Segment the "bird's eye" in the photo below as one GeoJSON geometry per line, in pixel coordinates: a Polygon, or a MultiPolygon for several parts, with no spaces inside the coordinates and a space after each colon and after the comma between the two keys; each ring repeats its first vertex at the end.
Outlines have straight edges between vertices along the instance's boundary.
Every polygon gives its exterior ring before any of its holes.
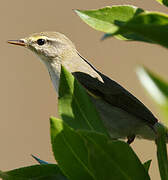
{"type": "Polygon", "coordinates": [[[42,45],[44,45],[46,41],[44,40],[46,39],[38,39],[37,42],[37,44],[41,46],[42,45]]]}

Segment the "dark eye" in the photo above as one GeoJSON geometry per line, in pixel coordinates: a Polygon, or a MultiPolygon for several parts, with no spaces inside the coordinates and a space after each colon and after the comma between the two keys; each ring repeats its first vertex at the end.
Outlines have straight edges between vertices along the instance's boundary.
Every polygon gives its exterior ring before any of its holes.
{"type": "Polygon", "coordinates": [[[37,44],[41,46],[42,45],[44,45],[46,41],[44,40],[46,39],[38,39],[37,42],[37,44]]]}

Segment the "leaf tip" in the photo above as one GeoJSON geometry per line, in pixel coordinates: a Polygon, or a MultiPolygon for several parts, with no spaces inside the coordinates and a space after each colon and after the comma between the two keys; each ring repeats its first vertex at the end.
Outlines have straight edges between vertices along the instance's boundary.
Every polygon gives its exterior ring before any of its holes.
{"type": "Polygon", "coordinates": [[[100,40],[103,41],[113,35],[109,33],[105,33],[101,38],[100,40]]]}
{"type": "Polygon", "coordinates": [[[61,75],[62,77],[65,73],[66,75],[67,70],[66,69],[62,64],[61,66],[61,75]]]}
{"type": "Polygon", "coordinates": [[[85,10],[74,9],[74,11],[81,19],[85,19],[83,18],[87,15],[85,15],[85,10]]]}
{"type": "Polygon", "coordinates": [[[136,73],[139,78],[142,76],[145,76],[146,74],[147,68],[146,70],[145,66],[142,65],[138,65],[136,68],[136,73]]]}
{"type": "Polygon", "coordinates": [[[36,160],[39,164],[50,164],[40,159],[32,154],[31,153],[32,158],[36,160]]]}
{"type": "Polygon", "coordinates": [[[56,119],[54,116],[52,116],[49,118],[50,122],[50,127],[53,128],[54,128],[54,126],[56,119]]]}
{"type": "Polygon", "coordinates": [[[77,14],[79,14],[81,10],[77,9],[73,9],[73,11],[77,14]]]}

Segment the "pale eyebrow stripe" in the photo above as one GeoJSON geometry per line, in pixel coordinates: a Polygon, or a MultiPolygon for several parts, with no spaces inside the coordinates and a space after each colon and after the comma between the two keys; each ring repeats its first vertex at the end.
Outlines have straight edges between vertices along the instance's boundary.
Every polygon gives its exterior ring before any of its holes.
{"type": "Polygon", "coordinates": [[[45,36],[37,36],[29,38],[33,41],[37,41],[39,39],[49,39],[45,36]]]}

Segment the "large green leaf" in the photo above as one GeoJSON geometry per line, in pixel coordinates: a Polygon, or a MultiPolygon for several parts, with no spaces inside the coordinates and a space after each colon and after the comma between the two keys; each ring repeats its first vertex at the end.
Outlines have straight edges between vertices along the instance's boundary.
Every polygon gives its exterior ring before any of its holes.
{"type": "Polygon", "coordinates": [[[89,10],[75,10],[76,13],[80,16],[83,21],[95,29],[101,31],[108,33],[115,33],[119,28],[119,26],[117,24],[117,23],[122,24],[129,21],[130,20],[135,16],[143,12],[143,10],[134,6],[127,5],[121,6],[120,5],[118,6],[106,7],[101,9],[89,10]]]}
{"type": "Polygon", "coordinates": [[[80,130],[76,131],[66,125],[64,121],[52,118],[51,119],[51,134],[52,146],[55,158],[59,166],[64,173],[69,179],[74,180],[87,180],[91,179],[98,180],[105,180],[110,179],[121,180],[150,180],[147,172],[131,148],[127,143],[120,141],[113,141],[107,136],[93,132],[89,131],[80,130]]]}
{"type": "Polygon", "coordinates": [[[4,180],[38,180],[68,180],[61,172],[57,165],[51,164],[47,164],[43,165],[37,165],[26,167],[21,168],[5,172],[0,171],[0,178],[2,178],[4,180]]]}
{"type": "MultiPolygon", "coordinates": [[[[103,37],[103,39],[109,37],[113,36],[119,29],[120,26],[117,24],[124,24],[130,20],[134,17],[143,12],[144,12],[144,10],[130,5],[117,5],[119,6],[106,7],[101,9],[93,10],[75,10],[75,11],[83,21],[89,25],[93,28],[100,31],[108,33],[103,37]]],[[[143,37],[141,37],[141,36],[131,32],[127,32],[114,36],[117,38],[123,40],[135,40],[140,41],[151,42],[143,37]]]]}
{"type": "Polygon", "coordinates": [[[59,106],[59,114],[61,117],[67,124],[76,129],[83,129],[96,131],[101,132],[105,134],[107,134],[106,129],[105,129],[100,117],[95,107],[91,101],[85,90],[78,82],[71,73],[69,73],[63,66],[61,69],[60,85],[59,90],[59,98],[58,102],[59,106]]]}
{"type": "Polygon", "coordinates": [[[158,162],[160,173],[161,179],[163,180],[167,180],[168,178],[168,164],[167,149],[166,145],[167,133],[167,129],[165,129],[162,125],[158,124],[156,128],[157,128],[157,134],[158,132],[157,136],[158,135],[156,140],[157,150],[157,156],[158,162]]]}
{"type": "Polygon", "coordinates": [[[83,140],[74,130],[69,127],[61,120],[53,118],[50,119],[51,133],[51,137],[52,149],[54,153],[55,158],[58,163],[59,166],[66,176],[71,180],[95,180],[93,172],[89,169],[88,160],[88,153],[85,144],[83,140]]]}
{"type": "Polygon", "coordinates": [[[137,70],[137,74],[140,80],[140,81],[149,94],[155,101],[159,106],[161,108],[161,112],[162,112],[165,118],[162,120],[164,120],[164,124],[168,127],[168,83],[160,77],[148,69],[144,67],[139,67],[137,70]]]}
{"type": "Polygon", "coordinates": [[[148,180],[150,179],[148,174],[143,165],[138,158],[134,152],[128,144],[124,142],[115,140],[111,140],[107,137],[101,134],[97,133],[90,132],[84,131],[79,131],[79,134],[84,137],[86,145],[87,145],[89,156],[89,164],[91,168],[94,173],[97,180],[105,180],[110,179],[121,180],[148,180]]]}

